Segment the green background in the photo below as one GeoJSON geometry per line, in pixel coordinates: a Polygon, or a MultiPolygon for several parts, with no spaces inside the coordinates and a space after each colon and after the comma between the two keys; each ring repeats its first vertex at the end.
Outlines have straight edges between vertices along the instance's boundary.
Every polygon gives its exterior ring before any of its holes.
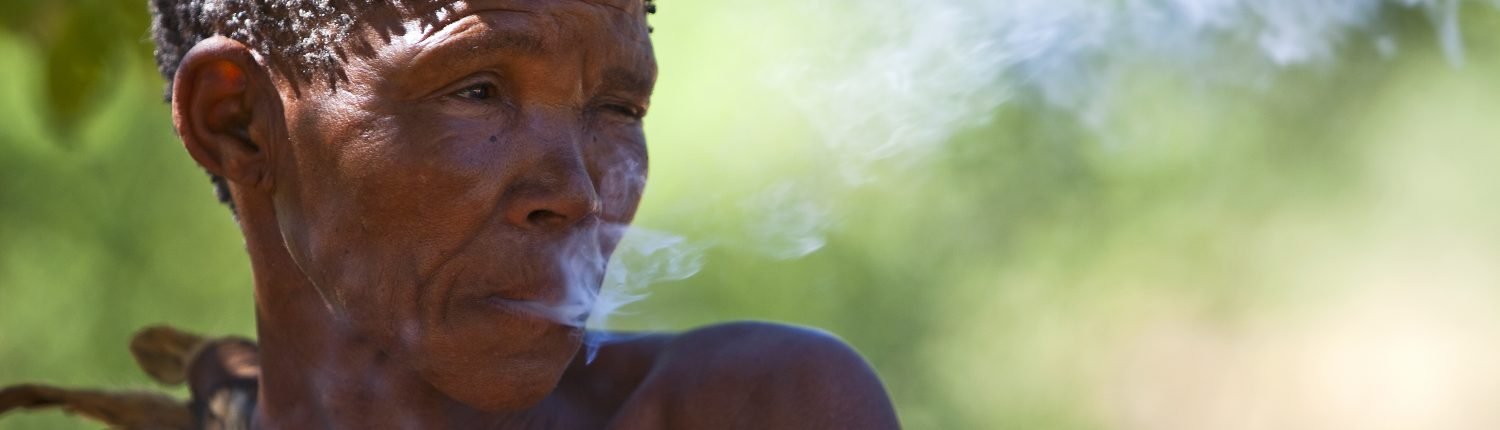
{"type": "MultiPolygon", "coordinates": [[[[867,163],[872,180],[850,185],[828,168],[850,155],[828,150],[784,92],[767,88],[766,72],[838,25],[809,21],[795,1],[743,5],[673,1],[653,21],[662,75],[647,123],[653,173],[638,225],[683,235],[707,249],[701,274],[650,288],[651,296],[614,320],[620,328],[677,330],[727,320],[764,319],[816,326],[838,334],[864,353],[882,375],[908,428],[1495,428],[1484,404],[1500,400],[1499,333],[1500,184],[1500,15],[1491,7],[1469,7],[1462,20],[1467,62],[1460,66],[1445,60],[1426,17],[1414,11],[1395,17],[1402,50],[1391,58],[1367,48],[1348,48],[1324,66],[1289,69],[1267,88],[1191,88],[1146,66],[1116,86],[1108,123],[1085,128],[1066,112],[1022,101],[1003,105],[925,154],[867,163]],[[760,197],[779,188],[811,195],[826,216],[815,217],[827,246],[800,259],[765,253],[762,227],[783,208],[760,197]]],[[[30,381],[90,387],[151,388],[124,348],[133,330],[166,322],[205,333],[254,335],[250,275],[239,232],[173,134],[150,50],[144,2],[105,0],[56,2],[8,1],[0,37],[0,385],[30,381]]],[[[48,412],[0,417],[0,429],[99,427],[48,412]]]]}

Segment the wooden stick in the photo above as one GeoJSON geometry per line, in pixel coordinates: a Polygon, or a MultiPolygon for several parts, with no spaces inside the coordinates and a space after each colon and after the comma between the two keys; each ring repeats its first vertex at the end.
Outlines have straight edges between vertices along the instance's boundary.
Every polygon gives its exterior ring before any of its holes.
{"type": "Polygon", "coordinates": [[[70,389],[35,384],[24,384],[0,389],[0,415],[15,409],[33,409],[59,407],[65,411],[108,424],[111,428],[125,430],[190,430],[193,425],[193,418],[186,403],[158,393],[127,391],[105,391],[70,389]]]}

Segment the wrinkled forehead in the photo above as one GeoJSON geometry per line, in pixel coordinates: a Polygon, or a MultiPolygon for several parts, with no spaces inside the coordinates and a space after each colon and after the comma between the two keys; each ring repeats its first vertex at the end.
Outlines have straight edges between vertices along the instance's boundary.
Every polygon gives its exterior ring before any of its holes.
{"type": "Polygon", "coordinates": [[[364,16],[367,25],[403,34],[412,33],[431,33],[462,17],[484,11],[502,11],[542,15],[603,18],[595,24],[608,24],[612,27],[620,26],[643,25],[646,14],[646,0],[436,0],[427,1],[410,0],[376,4],[389,5],[364,16]]]}
{"type": "Polygon", "coordinates": [[[647,0],[443,0],[431,1],[410,0],[390,2],[374,2],[379,5],[362,11],[358,15],[357,32],[364,33],[364,37],[358,37],[351,48],[358,54],[372,54],[382,46],[419,46],[435,43],[471,26],[463,20],[479,15],[504,15],[514,17],[502,23],[489,23],[510,28],[503,32],[503,36],[524,39],[541,44],[630,45],[650,49],[649,28],[646,23],[647,0]]]}

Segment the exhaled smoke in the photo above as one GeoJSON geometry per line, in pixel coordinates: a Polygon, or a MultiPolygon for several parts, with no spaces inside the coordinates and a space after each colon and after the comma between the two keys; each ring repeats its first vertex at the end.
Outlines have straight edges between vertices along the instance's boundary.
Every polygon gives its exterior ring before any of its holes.
{"type": "MultiPolygon", "coordinates": [[[[823,243],[822,231],[841,193],[874,182],[874,163],[912,165],[964,130],[986,122],[1000,105],[1022,101],[1072,113],[1080,124],[1102,133],[1118,103],[1110,98],[1128,73],[1144,68],[1187,84],[1267,88],[1282,70],[1326,64],[1352,48],[1367,49],[1390,57],[1400,49],[1391,14],[1405,8],[1429,15],[1444,53],[1455,67],[1465,61],[1458,17],[1462,7],[1500,7],[1500,1],[1430,0],[901,0],[874,2],[849,0],[811,4],[804,1],[789,9],[811,17],[808,22],[839,23],[833,28],[792,29],[803,43],[785,63],[769,68],[767,85],[782,91],[820,137],[843,187],[800,202],[784,202],[789,196],[785,183],[770,185],[762,199],[782,202],[755,219],[776,220],[755,229],[757,234],[789,246],[772,255],[805,256],[823,243]],[[817,209],[786,213],[786,207],[817,209]]],[[[808,182],[829,183],[821,178],[808,178],[808,182]]]]}
{"type": "MultiPolygon", "coordinates": [[[[803,62],[776,70],[772,85],[782,87],[833,149],[861,160],[920,155],[969,126],[983,122],[994,109],[1013,98],[1035,96],[1049,104],[1074,110],[1086,121],[1107,113],[1089,110],[1101,106],[1122,71],[1147,63],[1191,81],[1232,85],[1260,85],[1281,69],[1335,60],[1341,48],[1364,43],[1393,53],[1397,46],[1386,11],[1402,8],[1424,10],[1433,19],[1443,50],[1455,65],[1464,61],[1458,21],[1462,0],[900,0],[881,3],[855,2],[822,10],[829,21],[850,24],[805,53],[805,57],[832,61],[803,62]]],[[[857,172],[861,166],[845,166],[857,172]]]]}
{"type": "Polygon", "coordinates": [[[550,306],[538,306],[536,311],[562,324],[590,328],[589,333],[585,340],[587,359],[591,363],[601,345],[620,336],[607,331],[610,317],[619,313],[622,307],[642,299],[647,295],[645,289],[655,283],[685,279],[697,273],[702,266],[702,249],[690,243],[683,237],[661,232],[618,225],[601,226],[603,236],[623,237],[606,267],[596,239],[576,240],[578,246],[566,247],[560,261],[568,277],[566,296],[561,302],[550,306]],[[601,284],[600,269],[604,270],[601,284]]]}
{"type": "Polygon", "coordinates": [[[701,269],[703,249],[687,241],[684,237],[662,232],[638,228],[630,228],[625,235],[606,271],[602,287],[592,299],[593,305],[586,326],[593,328],[586,340],[588,359],[591,363],[600,345],[611,340],[617,335],[606,331],[610,317],[620,312],[622,307],[646,297],[646,288],[655,283],[680,280],[693,276],[701,269]]]}
{"type": "Polygon", "coordinates": [[[756,219],[750,221],[747,232],[751,237],[745,246],[767,256],[778,259],[796,259],[817,251],[827,243],[823,233],[833,224],[833,219],[826,206],[819,204],[815,195],[792,181],[783,181],[770,187],[742,204],[741,209],[754,212],[763,211],[756,219]]]}

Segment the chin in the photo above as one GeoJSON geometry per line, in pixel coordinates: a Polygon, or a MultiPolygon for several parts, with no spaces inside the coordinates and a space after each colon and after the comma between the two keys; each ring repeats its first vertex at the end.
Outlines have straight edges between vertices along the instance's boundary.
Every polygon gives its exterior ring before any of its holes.
{"type": "Polygon", "coordinates": [[[521,375],[514,374],[504,375],[432,375],[429,380],[437,390],[456,401],[477,410],[492,413],[524,410],[536,406],[555,390],[561,375],[561,371],[545,374],[533,373],[521,375]]]}
{"type": "Polygon", "coordinates": [[[517,411],[535,406],[553,392],[582,342],[581,329],[554,324],[537,336],[507,336],[499,330],[479,336],[450,336],[425,342],[416,355],[418,373],[437,390],[456,401],[483,412],[517,411]]]}

